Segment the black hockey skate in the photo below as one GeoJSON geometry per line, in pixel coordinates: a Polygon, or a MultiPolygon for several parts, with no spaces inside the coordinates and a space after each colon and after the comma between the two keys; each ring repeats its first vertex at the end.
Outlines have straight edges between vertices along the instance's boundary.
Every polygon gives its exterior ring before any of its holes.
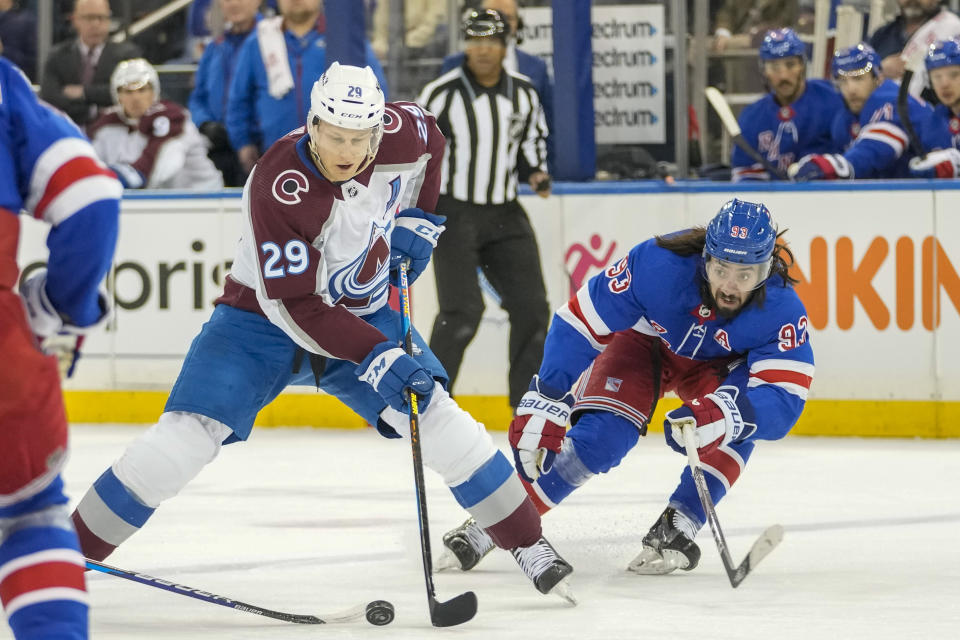
{"type": "Polygon", "coordinates": [[[541,537],[537,542],[528,547],[518,547],[510,551],[524,572],[533,582],[538,591],[544,594],[555,593],[572,604],[578,603],[570,590],[567,578],[573,571],[572,566],[559,556],[553,547],[545,538],[541,537]]]}
{"type": "Polygon", "coordinates": [[[486,532],[471,517],[458,527],[444,534],[443,538],[444,550],[435,563],[435,571],[441,571],[453,568],[467,571],[475,567],[495,546],[494,542],[486,532]]]}
{"type": "Polygon", "coordinates": [[[643,547],[640,553],[628,566],[628,570],[639,574],[660,575],[670,573],[677,569],[689,571],[697,567],[701,554],[698,545],[677,527],[677,518],[684,518],[672,507],[667,507],[642,540],[643,547]]]}

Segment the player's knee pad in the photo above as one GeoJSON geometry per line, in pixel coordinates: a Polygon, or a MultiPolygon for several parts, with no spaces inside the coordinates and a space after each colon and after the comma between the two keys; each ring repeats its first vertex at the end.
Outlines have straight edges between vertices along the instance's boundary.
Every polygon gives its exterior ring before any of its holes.
{"type": "MultiPolygon", "coordinates": [[[[447,486],[455,486],[465,481],[495,453],[496,448],[484,427],[465,411],[460,408],[441,385],[436,383],[430,404],[420,420],[421,444],[424,465],[440,474],[447,486]]],[[[387,407],[381,414],[381,418],[405,438],[409,438],[410,432],[408,415],[387,407]]]]}
{"type": "Polygon", "coordinates": [[[574,427],[569,430],[567,438],[575,443],[575,449],[580,462],[592,473],[605,473],[619,464],[622,459],[638,443],[639,431],[631,421],[612,413],[596,411],[588,411],[581,415],[574,427]]]}
{"type": "Polygon", "coordinates": [[[84,580],[84,562],[65,505],[55,505],[12,518],[0,518],[0,596],[11,627],[17,639],[64,638],[87,638],[87,597],[84,580]]]}
{"type": "Polygon", "coordinates": [[[117,478],[136,498],[149,507],[156,508],[163,501],[177,494],[203,467],[214,459],[219,452],[223,441],[232,434],[232,430],[222,423],[202,415],[185,412],[168,412],[161,415],[160,420],[132,443],[120,458],[113,464],[112,469],[117,478]]]}

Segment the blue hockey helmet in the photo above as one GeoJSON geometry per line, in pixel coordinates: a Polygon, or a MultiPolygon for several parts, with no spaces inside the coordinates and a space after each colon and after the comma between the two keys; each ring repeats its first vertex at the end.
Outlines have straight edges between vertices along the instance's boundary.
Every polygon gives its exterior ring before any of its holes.
{"type": "Polygon", "coordinates": [[[754,265],[758,267],[743,282],[747,289],[754,289],[763,284],[769,274],[777,237],[777,229],[766,206],[762,204],[749,202],[734,198],[724,204],[707,226],[703,254],[708,280],[712,280],[713,271],[711,263],[717,261],[721,264],[730,263],[737,265],[754,265]]]}
{"type": "Polygon", "coordinates": [[[938,41],[930,45],[925,58],[925,66],[928,71],[937,68],[956,65],[960,65],[960,41],[953,39],[947,39],[938,41]]]}
{"type": "Polygon", "coordinates": [[[875,77],[879,76],[881,69],[881,58],[870,45],[862,42],[858,44],[835,51],[831,64],[831,74],[833,78],[857,76],[872,72],[875,77]]]}
{"type": "Polygon", "coordinates": [[[793,29],[786,28],[767,31],[759,48],[759,56],[761,61],[773,60],[796,56],[806,59],[807,49],[805,44],[793,29]]]}

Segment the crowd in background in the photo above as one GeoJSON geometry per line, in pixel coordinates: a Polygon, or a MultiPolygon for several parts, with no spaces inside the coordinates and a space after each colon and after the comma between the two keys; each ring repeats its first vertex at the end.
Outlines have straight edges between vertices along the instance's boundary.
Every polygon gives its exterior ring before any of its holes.
{"type": "MultiPolygon", "coordinates": [[[[201,145],[228,186],[240,186],[261,153],[282,134],[304,123],[312,80],[327,66],[322,45],[326,27],[322,0],[197,0],[147,30],[118,42],[109,36],[165,4],[167,0],[54,0],[53,48],[38,69],[36,0],[0,0],[0,53],[19,66],[38,87],[39,96],[65,112],[87,132],[102,131],[100,116],[117,117],[116,87],[111,87],[111,74],[120,61],[141,58],[150,65],[179,65],[190,73],[161,73],[155,87],[154,103],[184,109],[198,135],[184,127],[174,129],[187,136],[186,149],[201,145]],[[264,64],[264,51],[286,51],[290,66],[264,64]]],[[[780,108],[787,96],[777,94],[770,60],[761,60],[763,38],[772,30],[790,28],[807,44],[801,56],[805,75],[835,83],[829,68],[820,73],[808,73],[815,0],[709,0],[710,28],[708,82],[727,93],[764,95],[780,108]]],[[[452,33],[449,0],[403,0],[401,29],[390,22],[399,12],[391,0],[365,0],[367,21],[367,58],[390,99],[414,99],[426,84],[463,63],[463,54],[444,55],[463,47],[461,36],[452,33]],[[401,72],[389,73],[390,65],[403,67],[401,72]],[[402,43],[390,39],[402,33],[402,43]]],[[[939,15],[950,13],[943,0],[888,0],[886,9],[893,18],[863,38],[881,60],[877,77],[898,82],[906,69],[901,53],[915,34],[939,15]]],[[[753,162],[745,164],[738,150],[720,149],[721,127],[713,115],[707,113],[707,121],[690,126],[691,174],[714,179],[772,177],[753,162]],[[721,153],[731,155],[711,163],[721,153]]],[[[598,177],[616,179],[660,177],[671,170],[672,145],[599,145],[598,177]]],[[[502,12],[514,32],[504,65],[531,78],[540,96],[549,128],[552,124],[552,69],[518,47],[518,3],[465,0],[460,9],[489,6],[502,12]]],[[[770,143],[756,144],[784,172],[800,157],[770,152],[770,143]]],[[[159,186],[170,182],[128,172],[127,186],[159,186]]],[[[150,153],[155,134],[141,126],[140,139],[127,146],[150,153]]],[[[934,107],[940,100],[929,81],[921,96],[934,107]]],[[[844,154],[846,144],[817,148],[823,154],[844,154]]],[[[869,11],[868,0],[845,0],[843,4],[869,11]]],[[[521,7],[550,6],[545,0],[526,0],[521,7]]],[[[137,163],[128,148],[119,166],[137,163]]],[[[946,30],[937,30],[938,40],[960,35],[946,30]]],[[[695,3],[687,2],[691,24],[695,3]]],[[[612,4],[614,0],[595,0],[595,4],[612,4]]],[[[552,139],[548,138],[552,166],[552,139]]]]}

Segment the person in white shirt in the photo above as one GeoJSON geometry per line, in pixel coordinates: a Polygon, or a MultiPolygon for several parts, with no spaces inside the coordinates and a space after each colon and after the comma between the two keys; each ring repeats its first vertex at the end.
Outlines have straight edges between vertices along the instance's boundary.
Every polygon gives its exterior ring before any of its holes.
{"type": "Polygon", "coordinates": [[[161,188],[216,190],[223,188],[222,176],[207,155],[207,141],[198,131],[185,108],[168,100],[160,100],[159,78],[155,69],[144,59],[138,58],[119,62],[111,77],[111,92],[115,105],[106,111],[89,129],[89,136],[98,155],[118,176],[125,188],[161,188]]]}

